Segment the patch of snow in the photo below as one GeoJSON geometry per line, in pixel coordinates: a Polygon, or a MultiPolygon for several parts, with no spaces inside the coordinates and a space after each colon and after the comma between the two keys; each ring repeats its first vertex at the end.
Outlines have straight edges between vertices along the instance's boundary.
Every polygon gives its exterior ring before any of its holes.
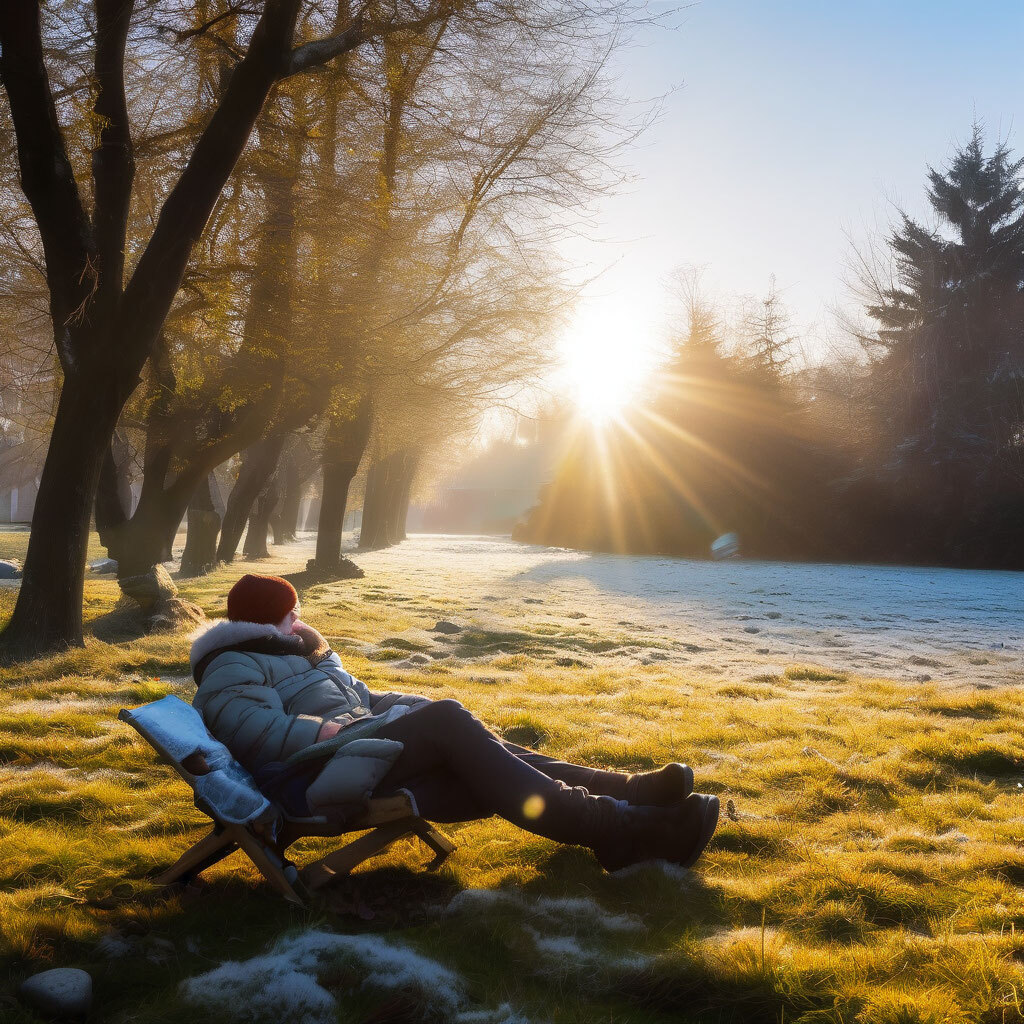
{"type": "Polygon", "coordinates": [[[645,926],[641,920],[634,915],[626,913],[618,914],[610,914],[595,901],[584,898],[557,898],[539,897],[533,906],[547,917],[575,917],[579,919],[588,919],[589,922],[609,931],[635,931],[644,930],[645,926]]]}
{"type": "Polygon", "coordinates": [[[640,919],[630,914],[611,914],[594,900],[577,897],[539,897],[532,900],[520,894],[501,890],[479,889],[467,889],[457,894],[449,903],[446,913],[458,913],[500,904],[517,908],[529,915],[542,918],[545,922],[569,926],[581,923],[587,927],[596,927],[609,931],[641,931],[645,926],[640,919]]]}
{"type": "Polygon", "coordinates": [[[569,966],[578,967],[601,967],[617,969],[639,969],[650,964],[650,958],[642,954],[632,954],[621,956],[613,955],[598,947],[584,944],[574,936],[543,934],[528,926],[526,932],[532,940],[537,951],[549,959],[547,966],[551,970],[557,972],[569,966]]]}
{"type": "Polygon", "coordinates": [[[278,940],[267,953],[244,961],[229,961],[210,971],[182,982],[179,990],[186,1000],[215,1007],[234,1020],[328,1024],[336,1018],[337,999],[317,981],[317,971],[339,961],[350,961],[365,969],[364,986],[387,988],[416,987],[438,1009],[453,1012],[462,1004],[461,979],[453,971],[401,944],[373,935],[346,935],[310,930],[278,940]]]}
{"type": "Polygon", "coordinates": [[[578,961],[590,961],[602,958],[602,952],[593,948],[585,949],[574,936],[566,936],[544,935],[529,927],[528,931],[538,951],[549,956],[578,961]]]}
{"type": "Polygon", "coordinates": [[[663,860],[654,860],[636,863],[612,872],[616,878],[627,878],[637,874],[652,870],[659,871],[668,878],[681,883],[692,883],[693,877],[690,870],[679,865],[663,860]]]}
{"type": "Polygon", "coordinates": [[[502,1003],[496,1009],[468,1010],[459,1012],[454,1019],[455,1024],[531,1024],[528,1018],[518,1013],[507,1003],[502,1003]]]}

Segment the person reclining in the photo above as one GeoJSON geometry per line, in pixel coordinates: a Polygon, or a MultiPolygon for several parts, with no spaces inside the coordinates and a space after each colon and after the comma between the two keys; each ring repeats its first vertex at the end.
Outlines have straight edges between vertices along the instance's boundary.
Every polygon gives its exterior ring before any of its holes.
{"type": "Polygon", "coordinates": [[[419,816],[437,823],[455,823],[498,815],[524,829],[558,842],[589,847],[606,871],[657,858],[688,867],[700,857],[718,825],[719,799],[693,792],[693,772],[684,764],[672,763],[650,773],[626,774],[566,763],[503,740],[456,700],[373,692],[343,668],[340,659],[316,630],[302,622],[295,588],[281,577],[245,574],[228,594],[228,616],[196,635],[190,658],[197,689],[193,702],[208,727],[274,800],[279,798],[290,812],[342,820],[365,805],[367,798],[408,793],[419,816]]]}

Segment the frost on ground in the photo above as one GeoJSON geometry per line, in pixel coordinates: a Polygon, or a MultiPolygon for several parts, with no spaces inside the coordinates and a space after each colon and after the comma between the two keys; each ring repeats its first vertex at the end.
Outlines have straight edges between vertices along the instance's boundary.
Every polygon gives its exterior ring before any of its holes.
{"type": "Polygon", "coordinates": [[[515,892],[489,889],[467,889],[457,894],[448,905],[446,913],[455,914],[480,911],[498,905],[516,909],[529,916],[565,927],[577,926],[615,932],[642,931],[645,925],[639,918],[631,914],[611,914],[593,900],[579,897],[554,898],[550,897],[530,898],[515,892]]]}
{"type": "Polygon", "coordinates": [[[592,899],[577,897],[558,898],[546,897],[531,898],[522,894],[505,890],[467,889],[456,895],[445,910],[448,915],[475,914],[501,908],[522,918],[521,928],[541,958],[540,973],[570,973],[579,969],[636,969],[646,965],[648,958],[641,955],[623,955],[607,948],[609,939],[628,933],[644,932],[646,926],[637,916],[628,913],[612,914],[592,899]]]}
{"type": "Polygon", "coordinates": [[[722,562],[598,554],[520,544],[502,538],[414,535],[398,546],[357,556],[369,579],[390,583],[388,592],[406,601],[439,600],[456,593],[466,602],[465,621],[488,629],[492,621],[514,617],[520,630],[554,626],[586,636],[619,637],[620,647],[604,656],[686,664],[693,670],[738,677],[807,662],[853,672],[914,680],[1024,682],[1024,573],[865,565],[816,564],[731,560],[722,562]]]}
{"type": "Polygon", "coordinates": [[[228,1019],[275,1024],[326,1024],[337,1019],[338,998],[321,982],[330,971],[344,964],[362,974],[361,988],[414,990],[421,994],[425,1005],[452,1021],[483,1024],[529,1024],[505,1003],[493,1010],[467,1007],[461,979],[455,972],[403,945],[375,935],[343,935],[310,929],[278,940],[267,953],[247,960],[226,962],[206,973],[183,981],[179,989],[186,1001],[216,1008],[228,1019]]]}

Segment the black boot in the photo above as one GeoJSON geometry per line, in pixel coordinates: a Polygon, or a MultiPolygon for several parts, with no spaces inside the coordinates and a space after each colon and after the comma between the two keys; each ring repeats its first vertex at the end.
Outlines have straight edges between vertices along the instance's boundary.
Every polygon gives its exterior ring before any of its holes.
{"type": "Polygon", "coordinates": [[[615,823],[609,822],[605,834],[590,844],[598,860],[607,871],[614,871],[644,861],[663,860],[686,867],[693,865],[709,843],[717,826],[719,811],[718,797],[694,794],[670,807],[627,807],[620,809],[615,823]]]}
{"type": "Polygon", "coordinates": [[[659,770],[629,775],[625,788],[624,797],[631,805],[667,807],[686,799],[692,794],[694,785],[693,770],[687,765],[673,762],[664,766],[659,770]]]}

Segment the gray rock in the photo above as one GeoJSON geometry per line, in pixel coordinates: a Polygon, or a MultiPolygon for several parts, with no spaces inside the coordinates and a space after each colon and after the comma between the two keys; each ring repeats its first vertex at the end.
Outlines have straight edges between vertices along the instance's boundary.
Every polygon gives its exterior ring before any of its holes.
{"type": "Polygon", "coordinates": [[[439,620],[433,628],[432,632],[450,635],[456,634],[462,632],[463,627],[457,625],[447,620],[439,620]]]}
{"type": "Polygon", "coordinates": [[[73,968],[54,968],[26,979],[19,988],[19,994],[25,1003],[47,1015],[62,1019],[81,1017],[89,1011],[92,1001],[92,980],[89,974],[82,970],[73,968]]]}
{"type": "Polygon", "coordinates": [[[22,573],[18,564],[12,561],[0,560],[0,579],[16,579],[21,577],[22,573]]]}
{"type": "Polygon", "coordinates": [[[92,572],[101,574],[112,573],[116,573],[118,569],[118,564],[117,560],[110,558],[101,558],[89,563],[89,567],[92,572]]]}
{"type": "Polygon", "coordinates": [[[159,605],[164,605],[178,594],[177,588],[165,567],[160,564],[143,573],[122,578],[119,581],[122,592],[136,601],[147,615],[153,613],[159,605]]]}

